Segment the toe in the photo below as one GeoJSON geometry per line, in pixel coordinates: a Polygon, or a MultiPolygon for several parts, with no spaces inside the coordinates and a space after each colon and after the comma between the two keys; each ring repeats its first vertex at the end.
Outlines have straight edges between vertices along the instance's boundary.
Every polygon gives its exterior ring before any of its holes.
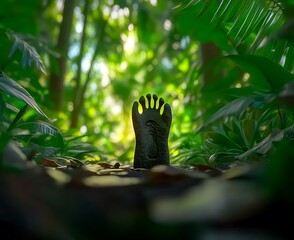
{"type": "Polygon", "coordinates": [[[142,106],[143,110],[146,109],[145,97],[143,96],[141,96],[139,100],[139,101],[142,106]]]}
{"type": "Polygon", "coordinates": [[[155,94],[153,94],[154,105],[153,108],[156,109],[156,105],[158,98],[159,97],[155,94]]]}
{"type": "Polygon", "coordinates": [[[147,108],[151,108],[151,94],[147,94],[146,97],[148,101],[147,102],[147,108]]]}
{"type": "Polygon", "coordinates": [[[169,127],[171,124],[172,118],[172,114],[170,105],[167,103],[166,103],[164,107],[164,110],[162,115],[163,119],[167,124],[169,127]]]}
{"type": "Polygon", "coordinates": [[[138,106],[138,102],[136,101],[133,103],[132,112],[133,117],[135,115],[136,117],[139,113],[138,106]]]}
{"type": "Polygon", "coordinates": [[[160,111],[161,108],[165,102],[164,102],[163,98],[160,98],[159,101],[159,105],[158,110],[160,111]]]}

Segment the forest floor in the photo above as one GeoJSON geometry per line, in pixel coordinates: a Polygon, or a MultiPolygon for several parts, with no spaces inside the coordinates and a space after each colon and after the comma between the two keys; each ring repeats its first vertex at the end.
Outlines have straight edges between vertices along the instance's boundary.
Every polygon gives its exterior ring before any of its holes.
{"type": "Polygon", "coordinates": [[[224,170],[198,165],[190,165],[187,169],[182,167],[158,165],[149,170],[145,169],[133,169],[131,165],[115,162],[111,164],[98,162],[83,164],[76,163],[71,166],[62,167],[51,161],[44,161],[37,165],[21,171],[0,170],[0,228],[3,236],[7,236],[11,239],[79,240],[124,238],[151,239],[198,239],[203,240],[226,239],[287,239],[287,235],[291,229],[289,220],[293,217],[290,204],[279,194],[272,194],[267,190],[266,177],[266,167],[258,164],[237,166],[224,170]]]}

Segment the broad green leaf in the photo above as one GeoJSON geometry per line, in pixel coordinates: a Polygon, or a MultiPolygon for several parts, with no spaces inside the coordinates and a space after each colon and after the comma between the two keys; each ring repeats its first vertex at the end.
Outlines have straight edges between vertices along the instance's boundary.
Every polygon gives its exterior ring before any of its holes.
{"type": "Polygon", "coordinates": [[[265,154],[272,148],[273,144],[273,142],[277,142],[282,140],[286,129],[282,130],[278,130],[277,134],[276,132],[275,134],[274,132],[262,141],[252,148],[236,157],[238,159],[244,159],[248,157],[254,153],[265,154]]]}
{"type": "Polygon", "coordinates": [[[44,65],[39,54],[37,53],[36,49],[20,37],[22,36],[12,31],[7,31],[7,34],[8,38],[14,41],[13,47],[11,49],[8,58],[12,57],[17,50],[20,50],[22,53],[22,58],[21,63],[22,61],[22,66],[25,67],[29,66],[30,67],[34,64],[36,65],[37,69],[41,71],[42,73],[46,74],[46,70],[44,65]]]}
{"type": "Polygon", "coordinates": [[[283,88],[285,84],[293,80],[294,80],[294,75],[289,72],[281,66],[264,57],[260,56],[248,55],[240,56],[242,55],[229,55],[228,58],[232,60],[247,72],[248,72],[255,81],[265,81],[269,86],[271,91],[277,93],[283,88]]]}
{"type": "Polygon", "coordinates": [[[254,96],[250,96],[246,97],[243,97],[236,99],[229,103],[219,110],[210,118],[204,123],[198,131],[200,131],[209,126],[209,125],[222,118],[233,115],[238,115],[241,113],[249,106],[253,103],[255,102],[256,97],[254,96]]]}
{"type": "Polygon", "coordinates": [[[255,146],[244,153],[236,157],[239,159],[244,159],[248,157],[254,153],[266,154],[273,146],[274,142],[279,142],[283,140],[292,140],[294,135],[294,125],[291,125],[291,126],[285,129],[281,130],[277,129],[274,131],[272,131],[272,133],[262,141],[255,145],[255,146]]]}
{"type": "Polygon", "coordinates": [[[42,147],[44,146],[38,146],[38,150],[39,149],[42,156],[46,158],[49,157],[56,155],[56,153],[60,152],[60,147],[52,147],[48,146],[42,147]]]}
{"type": "Polygon", "coordinates": [[[249,119],[245,119],[242,124],[242,129],[245,137],[248,143],[248,146],[252,146],[252,144],[255,134],[256,136],[257,125],[256,121],[253,119],[247,118],[249,119]]]}
{"type": "Polygon", "coordinates": [[[26,112],[28,109],[29,105],[27,103],[25,106],[21,108],[14,119],[10,125],[8,129],[9,130],[13,129],[15,125],[16,125],[26,112]]]}
{"type": "MultiPolygon", "coordinates": [[[[241,146],[233,139],[231,134],[228,134],[229,131],[225,131],[224,129],[224,125],[222,125],[222,127],[212,129],[214,130],[207,133],[207,141],[212,144],[216,144],[225,148],[232,149],[239,149],[241,146]]],[[[231,133],[233,132],[231,131],[230,131],[231,133]]]]}
{"type": "Polygon", "coordinates": [[[19,112],[19,109],[16,107],[6,102],[6,108],[12,112],[16,114],[19,112]]]}
{"type": "Polygon", "coordinates": [[[38,122],[27,122],[19,124],[15,127],[22,130],[27,130],[27,132],[22,136],[36,136],[36,140],[37,139],[35,143],[40,145],[41,146],[48,146],[58,148],[63,148],[64,144],[63,136],[62,135],[60,131],[55,127],[45,122],[41,121],[36,121],[38,122]]]}
{"type": "Polygon", "coordinates": [[[46,115],[41,109],[31,95],[20,85],[15,81],[5,76],[1,76],[0,79],[0,90],[4,91],[5,93],[9,95],[17,98],[24,102],[30,106],[35,110],[41,115],[49,119],[46,115]]]}
{"type": "Polygon", "coordinates": [[[240,140],[240,145],[243,147],[249,148],[249,143],[244,132],[243,126],[241,125],[241,121],[237,120],[239,119],[233,118],[232,124],[233,130],[233,131],[237,136],[238,134],[238,136],[240,140]]]}

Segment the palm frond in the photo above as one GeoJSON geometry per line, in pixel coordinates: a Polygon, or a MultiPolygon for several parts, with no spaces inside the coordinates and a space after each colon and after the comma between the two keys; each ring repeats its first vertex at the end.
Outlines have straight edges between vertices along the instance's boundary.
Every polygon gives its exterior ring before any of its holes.
{"type": "Polygon", "coordinates": [[[42,72],[42,73],[46,74],[46,70],[42,60],[40,56],[37,52],[35,48],[28,43],[22,38],[21,34],[18,34],[10,30],[9,29],[6,33],[9,39],[13,41],[14,42],[13,46],[10,51],[9,56],[10,57],[12,57],[17,50],[20,50],[22,53],[22,57],[21,62],[23,67],[31,67],[34,63],[36,67],[36,68],[42,72]]]}
{"type": "MultiPolygon", "coordinates": [[[[62,134],[59,130],[59,129],[52,125],[45,122],[38,120],[40,121],[32,122],[28,122],[17,124],[16,128],[20,130],[23,132],[22,137],[32,140],[32,138],[34,138],[39,139],[35,142],[39,145],[48,146],[58,148],[62,148],[64,145],[64,140],[62,134]]],[[[17,135],[16,134],[16,138],[20,136],[19,131],[15,131],[17,135]]]]}
{"type": "Polygon", "coordinates": [[[2,91],[11,96],[15,97],[24,102],[30,106],[35,110],[41,115],[48,119],[49,119],[39,106],[32,96],[20,85],[15,81],[6,76],[1,76],[0,74],[0,91],[2,91]]]}
{"type": "Polygon", "coordinates": [[[206,24],[213,24],[222,29],[226,34],[228,39],[236,48],[242,44],[248,46],[248,53],[265,56],[280,64],[290,71],[293,71],[293,58],[291,54],[293,55],[294,47],[287,40],[277,37],[279,31],[286,22],[286,18],[284,14],[284,10],[282,4],[276,0],[249,0],[245,1],[235,0],[192,0],[184,2],[186,3],[182,6],[185,8],[195,6],[195,10],[200,11],[194,13],[200,18],[211,20],[206,24]]]}

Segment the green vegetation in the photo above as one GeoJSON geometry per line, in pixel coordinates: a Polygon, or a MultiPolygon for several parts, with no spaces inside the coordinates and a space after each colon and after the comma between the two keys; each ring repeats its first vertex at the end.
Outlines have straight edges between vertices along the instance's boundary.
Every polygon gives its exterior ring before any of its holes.
{"type": "MultiPolygon", "coordinates": [[[[293,34],[294,18],[294,0],[226,0],[187,0],[183,1],[141,0],[134,1],[124,0],[28,0],[24,1],[2,0],[0,12],[0,168],[3,173],[25,172],[32,164],[59,169],[68,168],[80,168],[85,165],[100,164],[105,168],[118,169],[120,165],[112,165],[114,160],[123,165],[132,165],[135,143],[135,138],[131,120],[131,104],[142,95],[149,93],[158,95],[171,105],[173,118],[169,141],[170,146],[171,164],[186,169],[192,166],[203,172],[212,171],[224,172],[234,167],[259,163],[271,166],[257,181],[272,194],[278,192],[288,200],[293,200],[293,189],[287,196],[293,178],[290,170],[293,164],[294,116],[294,38],[293,34]]],[[[160,219],[169,218],[169,203],[159,201],[155,215],[160,219]]],[[[213,183],[212,187],[233,189],[229,186],[213,183]]],[[[174,173],[167,172],[168,177],[174,173]]]]}
{"type": "MultiPolygon", "coordinates": [[[[253,153],[266,160],[271,146],[273,131],[284,131],[291,126],[292,116],[291,106],[284,105],[292,95],[290,83],[293,79],[293,37],[291,33],[293,4],[289,1],[250,1],[239,5],[237,1],[156,1],[121,2],[111,1],[65,1],[63,9],[62,1],[31,1],[13,7],[9,15],[2,9],[1,38],[1,138],[14,140],[32,160],[38,161],[42,158],[63,161],[72,159],[132,161],[134,148],[134,135],[130,118],[130,109],[133,101],[148,93],[155,93],[163,97],[171,104],[174,118],[170,138],[172,163],[183,165],[187,163],[202,163],[215,166],[232,163],[236,160],[250,160],[253,153]],[[267,147],[261,149],[262,141],[267,147]]],[[[4,0],[4,5],[9,8],[13,2],[4,0]]],[[[2,143],[1,149],[5,148],[7,140],[2,143]]]]}

